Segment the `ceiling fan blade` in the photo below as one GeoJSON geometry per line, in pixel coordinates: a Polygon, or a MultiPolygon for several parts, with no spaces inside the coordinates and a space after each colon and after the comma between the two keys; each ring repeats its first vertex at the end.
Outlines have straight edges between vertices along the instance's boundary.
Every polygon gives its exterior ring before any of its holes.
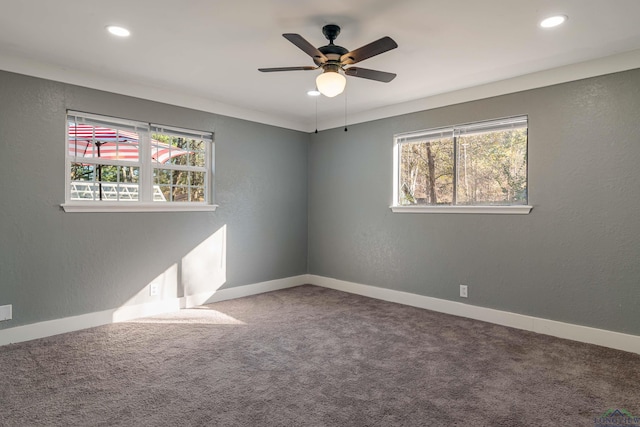
{"type": "Polygon", "coordinates": [[[363,78],[378,81],[387,83],[393,80],[397,74],[380,71],[368,69],[357,67],[351,67],[346,69],[345,70],[345,74],[350,76],[363,78]]]}
{"type": "Polygon", "coordinates": [[[258,70],[262,72],[272,72],[287,71],[308,70],[313,70],[317,69],[317,67],[309,66],[299,66],[297,67],[287,67],[265,68],[259,68],[258,70]]]}
{"type": "Polygon", "coordinates": [[[328,60],[326,56],[315,47],[308,42],[308,41],[298,34],[291,33],[287,33],[282,35],[284,37],[303,51],[308,55],[321,63],[323,63],[328,60]]]}
{"type": "Polygon", "coordinates": [[[356,63],[380,54],[398,47],[397,43],[394,40],[387,36],[345,54],[341,56],[340,60],[343,65],[355,64],[356,63]]]}

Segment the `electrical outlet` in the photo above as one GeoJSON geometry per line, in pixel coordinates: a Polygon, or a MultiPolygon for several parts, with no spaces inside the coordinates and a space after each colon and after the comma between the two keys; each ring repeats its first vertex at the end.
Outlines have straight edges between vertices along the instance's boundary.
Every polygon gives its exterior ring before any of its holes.
{"type": "Polygon", "coordinates": [[[467,298],[468,298],[468,286],[466,285],[461,284],[460,287],[460,297],[467,298]]]}
{"type": "Polygon", "coordinates": [[[149,295],[152,296],[158,296],[159,294],[159,284],[155,283],[151,283],[149,286],[149,295]]]}
{"type": "Polygon", "coordinates": [[[3,305],[5,306],[0,306],[0,321],[11,320],[12,318],[12,305],[3,305]]]}

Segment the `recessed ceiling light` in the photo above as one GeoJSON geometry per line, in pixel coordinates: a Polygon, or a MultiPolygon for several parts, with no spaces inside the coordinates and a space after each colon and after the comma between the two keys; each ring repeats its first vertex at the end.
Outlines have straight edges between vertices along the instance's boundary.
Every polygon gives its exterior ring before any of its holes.
{"type": "Polygon", "coordinates": [[[319,91],[315,90],[311,90],[307,92],[307,95],[312,96],[319,96],[322,94],[319,91]]]}
{"type": "Polygon", "coordinates": [[[130,35],[130,31],[125,28],[118,26],[111,25],[106,27],[107,30],[112,34],[121,37],[127,37],[130,35]]]}
{"type": "Polygon", "coordinates": [[[540,22],[540,26],[544,28],[551,28],[560,25],[565,22],[568,18],[566,15],[555,15],[557,16],[552,16],[545,19],[540,22]]]}

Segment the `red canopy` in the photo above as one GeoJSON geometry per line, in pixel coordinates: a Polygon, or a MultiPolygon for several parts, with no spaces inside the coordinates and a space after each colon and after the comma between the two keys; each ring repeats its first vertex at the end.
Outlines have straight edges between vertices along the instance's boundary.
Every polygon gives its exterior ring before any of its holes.
{"type": "MultiPolygon", "coordinates": [[[[132,132],[104,127],[80,124],[69,124],[68,133],[69,137],[68,142],[69,155],[82,158],[92,158],[115,159],[139,162],[139,143],[138,134],[132,132]]],[[[160,163],[166,163],[171,159],[189,153],[189,151],[152,139],[151,143],[152,159],[160,163]]]]}

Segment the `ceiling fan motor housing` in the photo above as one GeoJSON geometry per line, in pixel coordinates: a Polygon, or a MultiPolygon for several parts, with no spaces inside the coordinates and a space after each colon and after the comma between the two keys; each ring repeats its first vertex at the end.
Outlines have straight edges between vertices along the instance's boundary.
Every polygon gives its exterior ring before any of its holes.
{"type": "Polygon", "coordinates": [[[340,27],[336,25],[331,24],[329,25],[325,25],[322,30],[324,35],[330,42],[328,45],[320,47],[317,49],[329,60],[324,63],[320,57],[313,57],[314,63],[318,66],[332,65],[336,65],[340,66],[341,61],[340,60],[341,56],[349,52],[346,48],[334,44],[333,42],[340,32],[340,27]]]}
{"type": "Polygon", "coordinates": [[[323,54],[324,54],[328,61],[323,62],[321,58],[314,57],[313,60],[316,65],[321,66],[324,64],[329,64],[334,63],[340,65],[340,58],[349,51],[346,48],[332,44],[331,44],[317,48],[323,54]]]}

